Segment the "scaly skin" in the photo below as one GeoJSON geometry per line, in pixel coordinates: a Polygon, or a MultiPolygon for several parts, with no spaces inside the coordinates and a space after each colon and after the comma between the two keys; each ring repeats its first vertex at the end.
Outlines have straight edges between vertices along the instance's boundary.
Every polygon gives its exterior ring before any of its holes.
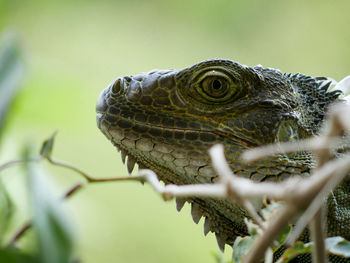
{"type": "MultiPolygon", "coordinates": [[[[278,181],[294,175],[308,176],[314,162],[310,153],[300,153],[286,156],[282,155],[250,164],[243,163],[240,159],[241,153],[247,149],[270,143],[306,138],[318,132],[328,105],[336,100],[341,92],[327,92],[330,82],[325,78],[313,78],[299,74],[283,74],[278,70],[259,67],[248,67],[229,60],[209,60],[181,70],[156,70],[134,76],[119,78],[101,93],[97,106],[97,117],[98,127],[115,146],[122,151],[123,156],[128,155],[128,169],[131,171],[136,161],[142,168],[146,167],[154,170],[162,181],[179,185],[217,182],[218,177],[213,170],[208,154],[208,149],[219,142],[225,146],[225,155],[232,169],[237,175],[259,181],[278,181]]],[[[247,216],[246,212],[236,204],[225,200],[192,198],[185,201],[192,203],[192,212],[197,222],[200,215],[205,216],[205,233],[209,231],[215,232],[219,245],[231,244],[236,236],[248,234],[243,219],[247,216]]],[[[350,239],[349,182],[345,181],[329,200],[328,223],[328,236],[340,235],[350,239]]]]}

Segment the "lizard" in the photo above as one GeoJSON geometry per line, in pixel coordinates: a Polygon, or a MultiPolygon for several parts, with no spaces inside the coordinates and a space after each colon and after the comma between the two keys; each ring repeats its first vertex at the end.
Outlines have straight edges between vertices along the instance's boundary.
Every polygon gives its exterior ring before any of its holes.
{"type": "MultiPolygon", "coordinates": [[[[260,65],[253,67],[246,66],[234,61],[222,59],[210,59],[180,70],[154,70],[144,73],[119,77],[100,93],[96,106],[97,125],[102,132],[121,152],[123,162],[127,159],[127,168],[130,174],[137,162],[139,168],[148,168],[156,172],[160,180],[167,184],[183,185],[188,184],[215,183],[218,179],[209,158],[208,149],[219,142],[225,146],[225,156],[232,170],[236,175],[258,181],[280,181],[291,176],[309,176],[311,170],[315,165],[314,157],[309,153],[303,152],[290,155],[280,155],[251,163],[243,163],[240,156],[245,150],[267,144],[303,139],[319,134],[328,106],[339,100],[341,90],[329,90],[332,81],[325,77],[313,77],[302,74],[282,73],[279,69],[265,68],[260,65]]],[[[230,201],[210,198],[179,198],[175,200],[179,212],[186,201],[191,203],[191,214],[196,224],[204,217],[204,234],[214,232],[219,246],[223,251],[225,244],[233,245],[235,237],[248,235],[243,219],[248,216],[247,212],[238,205],[230,201]]],[[[350,240],[350,178],[348,177],[333,192],[327,203],[327,236],[341,236],[350,240]]],[[[346,262],[341,259],[333,262],[346,262]]]]}

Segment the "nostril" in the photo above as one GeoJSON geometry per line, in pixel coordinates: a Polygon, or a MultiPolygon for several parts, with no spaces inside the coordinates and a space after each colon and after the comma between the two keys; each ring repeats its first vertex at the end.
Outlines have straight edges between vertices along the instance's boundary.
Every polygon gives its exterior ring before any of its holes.
{"type": "Polygon", "coordinates": [[[119,78],[113,83],[112,88],[112,93],[115,94],[119,93],[121,89],[121,79],[119,78]]]}
{"type": "Polygon", "coordinates": [[[132,81],[132,76],[125,76],[124,79],[125,81],[130,82],[132,81]]]}
{"type": "Polygon", "coordinates": [[[105,99],[106,97],[106,89],[102,91],[99,96],[96,106],[96,111],[99,112],[105,112],[107,108],[107,104],[105,99]]]}

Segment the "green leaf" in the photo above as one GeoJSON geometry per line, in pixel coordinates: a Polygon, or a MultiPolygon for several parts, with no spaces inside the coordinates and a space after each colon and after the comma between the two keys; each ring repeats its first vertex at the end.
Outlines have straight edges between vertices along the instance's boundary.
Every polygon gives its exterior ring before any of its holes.
{"type": "Polygon", "coordinates": [[[40,155],[45,158],[51,158],[54,142],[55,137],[57,133],[57,131],[53,133],[50,138],[49,138],[43,142],[40,151],[40,155]]]}
{"type": "Polygon", "coordinates": [[[284,229],[277,238],[276,241],[278,242],[278,246],[275,246],[273,250],[274,252],[278,250],[286,241],[289,234],[292,230],[292,226],[290,225],[289,225],[284,228],[284,229]]]}
{"type": "Polygon", "coordinates": [[[280,257],[276,263],[288,262],[294,258],[302,254],[309,253],[311,253],[312,248],[312,244],[310,243],[304,244],[303,242],[299,241],[295,243],[294,246],[289,248],[285,250],[281,257],[280,257]]]}
{"type": "Polygon", "coordinates": [[[13,263],[36,263],[38,262],[37,258],[34,257],[23,253],[16,249],[12,247],[8,248],[5,249],[1,248],[0,249],[0,262],[13,263]]]}
{"type": "Polygon", "coordinates": [[[233,261],[235,263],[239,263],[244,262],[244,258],[248,253],[254,242],[254,238],[250,237],[251,236],[248,236],[244,237],[237,237],[235,240],[233,247],[233,257],[232,255],[233,261]]]}
{"type": "Polygon", "coordinates": [[[39,164],[29,163],[28,168],[30,183],[29,182],[33,211],[33,225],[38,241],[40,252],[41,263],[69,263],[72,257],[72,243],[71,232],[67,221],[61,208],[61,200],[53,196],[51,188],[41,167],[39,164]]]}
{"type": "Polygon", "coordinates": [[[2,244],[4,236],[7,231],[11,221],[14,211],[14,207],[13,203],[8,194],[1,180],[0,181],[0,245],[2,244]]]}
{"type": "Polygon", "coordinates": [[[0,45],[1,49],[0,50],[0,136],[6,115],[16,93],[17,93],[19,84],[22,77],[23,71],[23,66],[20,54],[19,49],[18,41],[15,35],[8,33],[4,37],[0,45]]]}
{"type": "Polygon", "coordinates": [[[341,256],[346,258],[350,258],[350,242],[342,237],[336,236],[338,237],[330,237],[326,239],[326,249],[329,254],[331,254],[341,256]]]}

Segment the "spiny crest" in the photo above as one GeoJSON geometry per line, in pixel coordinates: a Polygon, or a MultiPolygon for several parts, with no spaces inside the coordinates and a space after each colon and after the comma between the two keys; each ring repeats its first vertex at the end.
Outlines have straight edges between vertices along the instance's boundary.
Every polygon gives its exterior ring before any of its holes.
{"type": "Polygon", "coordinates": [[[313,134],[317,134],[321,124],[324,118],[327,107],[337,99],[338,99],[342,92],[338,90],[331,90],[331,88],[333,81],[326,77],[313,77],[305,75],[299,73],[295,74],[287,73],[283,75],[288,79],[291,84],[296,90],[300,96],[300,104],[302,108],[301,113],[304,123],[309,131],[313,134]]]}
{"type": "Polygon", "coordinates": [[[323,98],[325,102],[329,104],[339,97],[342,92],[338,90],[331,91],[330,87],[334,81],[329,78],[325,77],[314,77],[316,78],[299,73],[294,74],[288,73],[283,74],[290,82],[298,87],[298,91],[308,96],[315,96],[315,98],[323,98]]]}

